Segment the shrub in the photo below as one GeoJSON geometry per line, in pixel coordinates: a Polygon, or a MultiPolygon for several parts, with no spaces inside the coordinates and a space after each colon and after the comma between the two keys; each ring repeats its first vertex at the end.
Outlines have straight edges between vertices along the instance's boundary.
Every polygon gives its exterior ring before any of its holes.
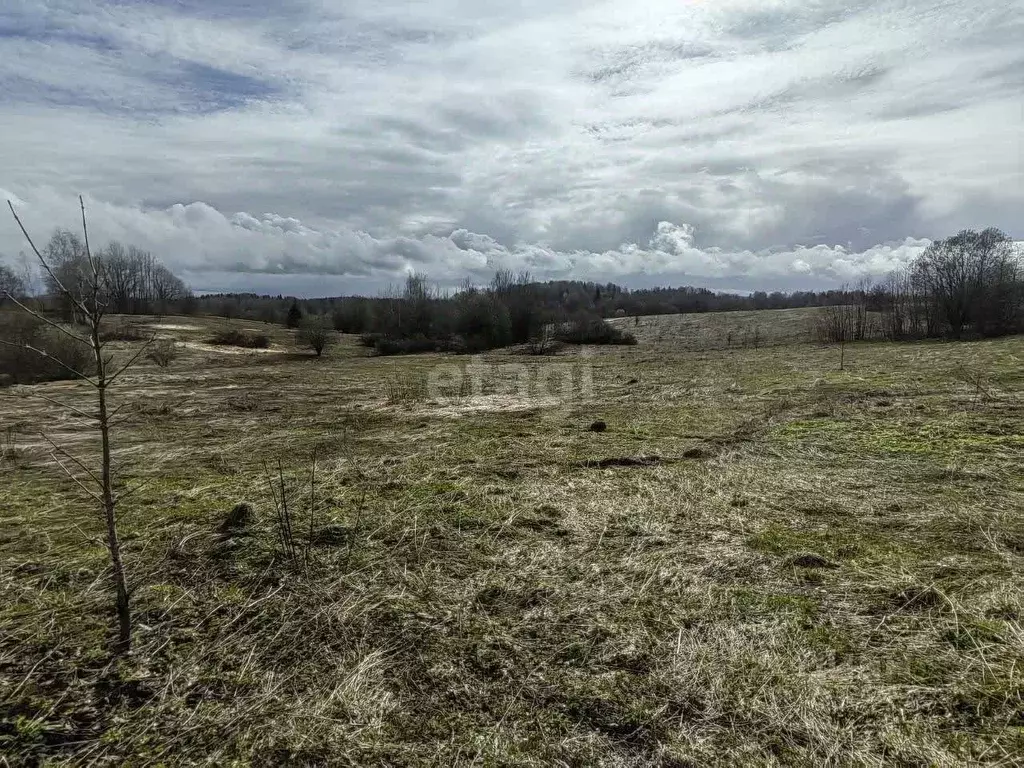
{"type": "Polygon", "coordinates": [[[427,382],[424,378],[410,377],[397,377],[393,376],[384,381],[384,389],[386,401],[390,404],[406,404],[426,401],[428,396],[427,382]]]}
{"type": "Polygon", "coordinates": [[[451,347],[451,343],[421,336],[406,338],[399,338],[378,334],[364,334],[360,339],[361,345],[373,348],[377,354],[382,356],[443,351],[451,347]]]}
{"type": "Polygon", "coordinates": [[[147,359],[151,360],[161,368],[165,368],[169,366],[170,362],[177,358],[178,354],[176,346],[172,340],[161,340],[155,344],[146,355],[147,359]]]}
{"type": "Polygon", "coordinates": [[[306,316],[301,322],[296,335],[296,340],[300,345],[310,348],[320,358],[332,340],[333,331],[331,323],[326,316],[306,316]]]}
{"type": "Polygon", "coordinates": [[[563,343],[556,340],[552,328],[546,325],[533,334],[527,343],[527,351],[532,355],[538,356],[558,354],[563,343]]]}
{"type": "Polygon", "coordinates": [[[599,318],[593,317],[581,317],[561,327],[556,334],[557,340],[570,344],[615,345],[635,345],[638,341],[633,334],[623,331],[599,318]]]}
{"type": "Polygon", "coordinates": [[[207,341],[211,344],[223,346],[233,346],[254,349],[265,349],[270,347],[270,340],[268,336],[261,334],[249,334],[238,330],[232,329],[233,330],[222,331],[217,333],[207,341]]]}
{"type": "Polygon", "coordinates": [[[864,285],[853,291],[844,286],[840,290],[853,300],[848,303],[827,305],[818,310],[813,323],[812,330],[820,343],[842,343],[865,340],[876,336],[877,331],[875,319],[869,312],[869,295],[864,285]]]}
{"type": "Polygon", "coordinates": [[[149,337],[142,333],[136,326],[132,325],[122,319],[114,325],[102,331],[100,335],[100,340],[105,342],[110,341],[124,341],[128,342],[145,340],[149,337]]]}
{"type": "Polygon", "coordinates": [[[0,306],[3,306],[7,301],[7,294],[17,297],[24,297],[26,287],[24,281],[7,266],[0,264],[0,306]]]}
{"type": "Polygon", "coordinates": [[[17,428],[13,426],[8,426],[5,430],[4,434],[0,439],[0,465],[7,463],[12,465],[18,462],[25,451],[17,446],[17,428]]]}
{"type": "Polygon", "coordinates": [[[94,364],[88,349],[37,319],[23,313],[0,313],[0,339],[8,343],[0,345],[0,380],[10,384],[29,384],[48,381],[71,380],[78,377],[69,368],[90,376],[94,371],[94,364]],[[50,358],[41,355],[27,346],[44,351],[50,358]]]}

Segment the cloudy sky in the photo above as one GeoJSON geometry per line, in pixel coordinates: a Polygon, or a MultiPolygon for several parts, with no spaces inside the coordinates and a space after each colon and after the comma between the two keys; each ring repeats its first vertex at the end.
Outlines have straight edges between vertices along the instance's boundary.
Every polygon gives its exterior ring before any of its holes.
{"type": "MultiPolygon", "coordinates": [[[[0,194],[13,200],[35,232],[75,224],[75,194],[85,193],[96,241],[113,238],[147,247],[198,290],[251,289],[312,295],[375,291],[415,269],[444,284],[469,276],[482,282],[498,267],[529,269],[536,277],[613,280],[627,285],[692,284],[734,289],[823,287],[882,273],[959,228],[997,226],[1024,240],[1024,0],[408,0],[106,0],[4,0],[0,6],[0,194]]],[[[0,221],[0,255],[12,261],[24,247],[10,218],[0,221]]]]}

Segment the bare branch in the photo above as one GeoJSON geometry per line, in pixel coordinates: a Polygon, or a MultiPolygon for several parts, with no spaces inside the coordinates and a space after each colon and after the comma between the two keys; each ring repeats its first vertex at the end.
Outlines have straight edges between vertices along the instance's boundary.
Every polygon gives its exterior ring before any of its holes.
{"type": "Polygon", "coordinates": [[[90,478],[102,488],[102,480],[80,460],[64,448],[58,445],[43,432],[39,432],[40,436],[50,444],[54,452],[58,452],[66,457],[82,470],[88,474],[90,478]]]}
{"type": "Polygon", "coordinates": [[[35,397],[68,410],[82,417],[92,421],[98,421],[98,414],[91,414],[76,407],[63,402],[51,397],[35,392],[30,392],[25,395],[28,397],[35,397]]]}
{"type": "Polygon", "coordinates": [[[129,422],[132,416],[132,413],[121,413],[124,409],[133,404],[127,401],[122,403],[108,413],[108,422],[109,426],[119,425],[129,422]]]}
{"type": "Polygon", "coordinates": [[[8,200],[8,205],[21,231],[30,245],[42,267],[60,291],[84,314],[89,314],[88,309],[82,300],[74,295],[68,288],[66,288],[56,275],[34,243],[16,212],[10,200],[8,200]]]}
{"type": "Polygon", "coordinates": [[[43,257],[18,216],[12,202],[8,199],[8,205],[16,222],[24,236],[30,245],[33,251],[39,260],[45,264],[45,261],[43,257]]]}
{"type": "Polygon", "coordinates": [[[113,383],[116,379],[136,362],[142,355],[156,340],[156,334],[152,338],[145,342],[139,350],[118,370],[107,380],[108,386],[113,383]]]}
{"type": "Polygon", "coordinates": [[[94,324],[98,327],[100,320],[104,315],[107,306],[106,302],[100,301],[100,275],[98,262],[93,256],[90,246],[83,195],[79,195],[85,249],[87,258],[92,274],[92,299],[93,307],[89,314],[94,324]]]}
{"type": "Polygon", "coordinates": [[[130,497],[147,488],[151,485],[153,478],[150,478],[131,487],[116,496],[116,500],[118,503],[130,497]]]}
{"type": "Polygon", "coordinates": [[[130,403],[125,402],[115,408],[109,413],[108,418],[112,419],[122,410],[130,403]]]}
{"type": "Polygon", "coordinates": [[[54,461],[65,473],[73,481],[86,493],[97,502],[101,504],[103,503],[103,499],[93,491],[84,485],[81,480],[64,465],[56,455],[55,453],[50,453],[51,457],[54,461]]]}
{"type": "Polygon", "coordinates": [[[93,269],[94,276],[97,272],[94,261],[92,257],[89,241],[87,224],[86,219],[86,215],[83,196],[79,195],[85,248],[87,257],[93,269]]]}

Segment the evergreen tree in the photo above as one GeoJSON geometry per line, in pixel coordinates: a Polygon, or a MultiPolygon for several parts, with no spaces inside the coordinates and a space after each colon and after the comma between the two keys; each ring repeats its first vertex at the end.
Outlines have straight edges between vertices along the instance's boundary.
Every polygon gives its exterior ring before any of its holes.
{"type": "Polygon", "coordinates": [[[286,326],[289,328],[298,328],[303,318],[303,314],[298,304],[297,300],[294,299],[287,313],[286,320],[286,326]]]}

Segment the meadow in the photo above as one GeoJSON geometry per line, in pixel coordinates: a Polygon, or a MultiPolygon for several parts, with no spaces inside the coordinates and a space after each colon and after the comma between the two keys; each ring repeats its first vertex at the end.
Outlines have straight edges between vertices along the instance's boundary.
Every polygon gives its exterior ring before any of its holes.
{"type": "MultiPolygon", "coordinates": [[[[9,387],[0,397],[0,764],[641,766],[790,765],[899,766],[1022,765],[1024,757],[1024,336],[965,342],[865,342],[839,347],[813,342],[811,309],[615,319],[640,340],[636,347],[568,348],[555,357],[492,351],[477,358],[432,354],[379,358],[345,335],[320,359],[297,347],[290,332],[278,326],[201,317],[133,317],[122,320],[176,343],[177,357],[165,368],[143,359],[113,389],[115,462],[125,491],[120,520],[136,618],[134,650],[123,658],[111,655],[112,603],[100,512],[58,466],[50,441],[93,464],[99,440],[80,420],[37,394],[88,409],[93,392],[76,381],[9,387]],[[268,349],[243,349],[206,343],[225,329],[268,334],[268,349]],[[278,529],[282,494],[288,502],[293,535],[286,542],[278,529]]],[[[143,342],[115,343],[122,358],[143,342]]]]}

